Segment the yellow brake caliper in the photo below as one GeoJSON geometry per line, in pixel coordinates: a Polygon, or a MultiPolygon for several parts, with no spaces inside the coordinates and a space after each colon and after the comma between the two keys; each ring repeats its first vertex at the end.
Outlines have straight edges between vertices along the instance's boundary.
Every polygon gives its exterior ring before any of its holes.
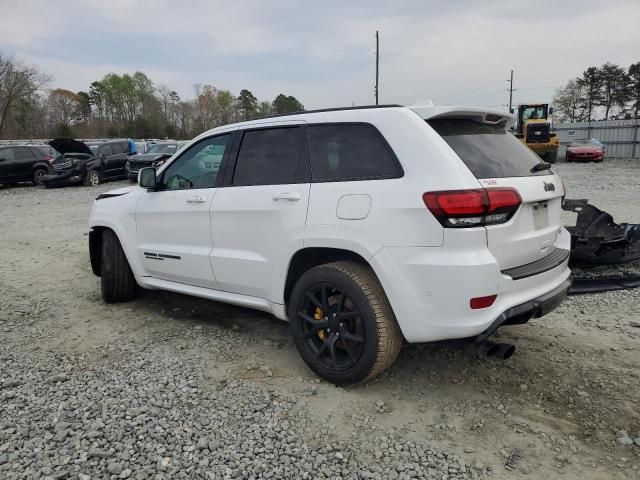
{"type": "MultiPolygon", "coordinates": [[[[316,309],[314,315],[314,319],[319,321],[323,319],[324,317],[323,311],[320,307],[316,307],[316,309]]],[[[318,337],[323,341],[325,341],[327,337],[326,331],[323,329],[319,329],[318,332],[318,337]]]]}

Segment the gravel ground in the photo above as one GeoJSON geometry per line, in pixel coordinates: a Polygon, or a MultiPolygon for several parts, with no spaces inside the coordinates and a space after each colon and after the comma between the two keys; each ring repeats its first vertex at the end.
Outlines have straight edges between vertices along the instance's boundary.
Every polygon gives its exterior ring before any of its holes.
{"type": "MultiPolygon", "coordinates": [[[[100,300],[99,280],[92,275],[88,261],[86,227],[89,206],[96,194],[127,183],[113,183],[93,188],[78,187],[50,190],[25,186],[0,189],[0,479],[347,478],[509,479],[529,478],[631,479],[640,477],[640,327],[640,289],[572,297],[551,314],[524,326],[504,327],[498,335],[517,346],[516,354],[507,361],[487,359],[464,341],[405,346],[395,366],[380,378],[355,388],[342,389],[317,379],[300,360],[288,335],[286,325],[262,313],[166,292],[145,292],[131,304],[107,305],[100,300]]],[[[640,162],[608,161],[601,165],[557,164],[572,198],[587,197],[620,221],[639,222],[640,162]]]]}

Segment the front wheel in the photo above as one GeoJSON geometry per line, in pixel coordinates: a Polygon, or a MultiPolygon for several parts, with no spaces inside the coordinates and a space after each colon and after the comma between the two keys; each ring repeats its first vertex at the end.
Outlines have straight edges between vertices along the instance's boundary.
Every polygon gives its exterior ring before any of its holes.
{"type": "Polygon", "coordinates": [[[89,170],[86,174],[83,183],[86,186],[95,186],[99,185],[101,180],[100,177],[99,173],[95,170],[89,170]]]}
{"type": "Polygon", "coordinates": [[[136,292],[136,282],[122,247],[117,237],[113,231],[109,230],[104,230],[102,234],[101,269],[100,273],[101,279],[101,291],[104,302],[113,303],[125,302],[134,299],[136,292]]]}
{"type": "Polygon", "coordinates": [[[33,181],[34,185],[38,186],[42,185],[42,178],[48,173],[47,169],[39,168],[34,171],[33,177],[33,181]]]}
{"type": "Polygon", "coordinates": [[[305,363],[318,375],[337,385],[356,384],[375,377],[393,364],[401,350],[403,338],[388,300],[373,271],[367,266],[356,262],[344,261],[317,266],[304,273],[296,284],[292,293],[289,311],[292,332],[296,346],[305,363]]]}

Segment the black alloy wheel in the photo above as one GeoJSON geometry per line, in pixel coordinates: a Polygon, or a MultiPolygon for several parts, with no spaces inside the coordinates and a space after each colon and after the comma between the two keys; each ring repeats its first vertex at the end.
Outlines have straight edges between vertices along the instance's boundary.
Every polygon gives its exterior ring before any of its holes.
{"type": "Polygon", "coordinates": [[[365,340],[364,333],[365,327],[361,313],[344,291],[337,286],[329,283],[321,283],[312,286],[306,290],[304,303],[298,314],[303,321],[301,325],[302,335],[305,340],[305,346],[318,362],[326,368],[338,371],[351,368],[357,363],[362,354],[365,340]]]}

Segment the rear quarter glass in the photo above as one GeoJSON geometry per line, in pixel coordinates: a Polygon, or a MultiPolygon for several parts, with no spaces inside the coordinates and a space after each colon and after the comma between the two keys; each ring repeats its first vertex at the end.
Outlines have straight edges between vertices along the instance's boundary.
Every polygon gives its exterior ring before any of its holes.
{"type": "Polygon", "coordinates": [[[500,178],[534,176],[543,176],[553,174],[550,170],[535,172],[530,171],[535,165],[541,163],[541,159],[503,127],[496,125],[489,125],[465,119],[434,119],[426,121],[445,141],[455,152],[477,179],[500,178]]]}

